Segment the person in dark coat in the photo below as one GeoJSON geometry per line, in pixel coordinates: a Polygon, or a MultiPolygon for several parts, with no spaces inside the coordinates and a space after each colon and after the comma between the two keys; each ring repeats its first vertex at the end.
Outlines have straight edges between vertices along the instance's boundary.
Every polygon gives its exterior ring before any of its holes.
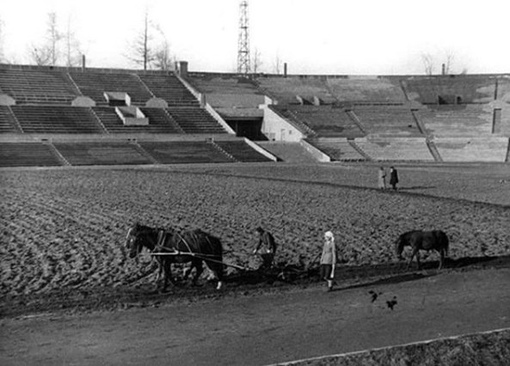
{"type": "Polygon", "coordinates": [[[390,185],[392,186],[393,190],[395,190],[397,189],[397,185],[399,181],[398,176],[397,170],[392,166],[390,169],[390,185]]]}
{"type": "Polygon", "coordinates": [[[259,240],[257,245],[253,253],[255,254],[259,253],[261,257],[263,262],[260,268],[271,268],[276,251],[277,247],[275,240],[273,236],[270,232],[265,230],[259,226],[256,230],[259,235],[259,240]]]}

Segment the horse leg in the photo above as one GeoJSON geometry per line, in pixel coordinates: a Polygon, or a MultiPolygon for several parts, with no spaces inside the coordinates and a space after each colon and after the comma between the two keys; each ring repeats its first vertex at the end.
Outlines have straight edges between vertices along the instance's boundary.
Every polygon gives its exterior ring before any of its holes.
{"type": "Polygon", "coordinates": [[[209,269],[211,273],[209,279],[215,279],[218,281],[216,286],[216,290],[221,290],[223,283],[222,278],[223,280],[223,264],[213,263],[215,262],[206,261],[206,264],[209,269]]]}
{"type": "Polygon", "coordinates": [[[198,278],[199,278],[203,271],[203,265],[201,260],[193,260],[192,263],[192,267],[195,267],[196,269],[195,275],[193,276],[192,285],[195,286],[197,285],[198,278]]]}
{"type": "Polygon", "coordinates": [[[174,283],[171,272],[171,262],[167,260],[163,261],[163,268],[164,278],[162,291],[165,292],[168,285],[168,283],[169,279],[173,285],[174,283]]]}
{"type": "Polygon", "coordinates": [[[406,270],[409,270],[412,263],[413,258],[417,255],[418,250],[417,249],[413,249],[412,254],[411,252],[411,256],[408,262],[408,264],[406,270]]]}
{"type": "Polygon", "coordinates": [[[443,266],[445,258],[445,253],[443,249],[441,249],[440,251],[439,249],[440,258],[440,262],[438,270],[441,270],[443,266]]]}

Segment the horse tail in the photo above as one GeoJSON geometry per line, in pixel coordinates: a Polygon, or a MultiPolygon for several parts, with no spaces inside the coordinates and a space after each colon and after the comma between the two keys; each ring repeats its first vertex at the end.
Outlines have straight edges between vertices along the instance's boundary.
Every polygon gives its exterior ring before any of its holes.
{"type": "Polygon", "coordinates": [[[406,234],[403,234],[399,236],[395,242],[395,251],[398,258],[401,258],[401,254],[402,254],[406,239],[405,238],[406,234]]]}
{"type": "Polygon", "coordinates": [[[445,232],[441,231],[442,230],[438,230],[434,232],[438,246],[438,249],[443,249],[444,251],[445,256],[448,257],[449,253],[449,241],[448,237],[445,232]]]}

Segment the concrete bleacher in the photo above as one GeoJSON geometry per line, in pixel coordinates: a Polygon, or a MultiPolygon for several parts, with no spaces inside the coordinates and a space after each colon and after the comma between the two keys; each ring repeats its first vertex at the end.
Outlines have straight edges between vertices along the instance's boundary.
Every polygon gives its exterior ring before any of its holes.
{"type": "Polygon", "coordinates": [[[47,69],[48,68],[17,68],[6,65],[0,65],[0,90],[14,99],[17,104],[47,104],[70,105],[73,99],[80,95],[79,91],[75,88],[65,72],[47,69]]]}
{"type": "Polygon", "coordinates": [[[204,141],[180,141],[158,142],[151,142],[145,141],[138,144],[157,161],[162,164],[177,164],[200,163],[229,163],[234,161],[234,159],[220,149],[217,148],[212,142],[204,141]]]}
{"type": "Polygon", "coordinates": [[[91,70],[83,71],[72,71],[68,73],[83,95],[87,96],[94,100],[98,106],[103,105],[108,105],[108,101],[105,99],[104,92],[116,92],[127,93],[131,99],[132,105],[144,106],[147,101],[154,96],[141,81],[135,73],[109,72],[103,72],[91,70]]]}
{"type": "Polygon", "coordinates": [[[351,138],[360,137],[365,135],[359,127],[348,115],[344,109],[330,106],[303,106],[289,105],[287,106],[276,106],[277,109],[281,111],[284,116],[298,123],[304,124],[307,128],[311,130],[319,137],[340,137],[351,138]]]}
{"type": "Polygon", "coordinates": [[[103,133],[105,132],[90,109],[91,108],[82,107],[34,105],[21,105],[23,106],[14,105],[11,108],[24,133],[59,134],[103,133]]]}
{"type": "Polygon", "coordinates": [[[368,106],[359,105],[354,107],[352,110],[358,118],[365,131],[369,134],[403,136],[423,136],[417,125],[409,108],[405,106],[386,105],[368,106]]]}
{"type": "Polygon", "coordinates": [[[164,109],[154,108],[139,108],[149,120],[149,124],[144,126],[125,125],[121,119],[116,113],[115,108],[109,107],[92,107],[94,112],[106,129],[108,133],[128,133],[132,134],[141,133],[161,133],[178,134],[183,132],[177,124],[172,118],[164,109]]]}
{"type": "Polygon", "coordinates": [[[208,94],[222,94],[245,95],[263,95],[254,83],[250,80],[236,74],[225,74],[219,75],[215,74],[189,73],[188,76],[188,80],[195,89],[201,93],[208,94]]]}
{"type": "Polygon", "coordinates": [[[439,97],[445,102],[449,104],[464,103],[487,103],[495,99],[496,78],[480,75],[444,75],[446,76],[412,77],[403,78],[402,83],[405,87],[406,92],[409,99],[417,101],[423,104],[437,104],[440,102],[439,97]]]}
{"type": "Polygon", "coordinates": [[[265,141],[258,141],[257,144],[275,156],[279,161],[283,161],[289,163],[313,163],[318,162],[311,153],[304,148],[301,142],[283,142],[265,141]]]}
{"type": "Polygon", "coordinates": [[[51,148],[51,147],[45,144],[37,142],[2,142],[0,145],[0,167],[25,167],[34,166],[43,167],[58,166],[62,165],[60,161],[51,148]]]}
{"type": "Polygon", "coordinates": [[[19,133],[21,132],[17,126],[17,124],[14,116],[9,107],[0,105],[0,133],[19,133]]]}
{"type": "Polygon", "coordinates": [[[133,165],[152,164],[152,161],[139,152],[134,145],[126,142],[105,141],[97,142],[74,142],[54,142],[53,144],[57,150],[65,159],[69,164],[74,166],[91,165],[133,165]]]}
{"type": "Polygon", "coordinates": [[[388,138],[370,137],[368,138],[355,139],[355,144],[367,155],[373,160],[380,161],[403,161],[432,162],[434,159],[427,145],[425,137],[396,137],[388,138]]]}
{"type": "Polygon", "coordinates": [[[491,137],[436,137],[433,141],[444,162],[506,162],[509,143],[509,137],[491,137]]]}
{"type": "Polygon", "coordinates": [[[352,146],[349,142],[347,138],[317,138],[315,139],[308,139],[307,141],[314,146],[326,154],[330,157],[332,161],[363,161],[367,159],[352,146]]]}
{"type": "Polygon", "coordinates": [[[327,82],[332,93],[339,102],[365,103],[372,104],[377,103],[402,104],[406,102],[406,97],[398,81],[392,80],[388,78],[380,77],[341,77],[343,78],[328,77],[327,82]]]}
{"type": "Polygon", "coordinates": [[[222,140],[213,142],[217,145],[223,150],[233,157],[236,161],[243,162],[268,162],[272,160],[261,154],[255,150],[244,141],[242,140],[227,140],[221,141],[222,140]]]}
{"type": "Polygon", "coordinates": [[[228,132],[220,125],[218,121],[211,116],[205,109],[194,107],[170,107],[166,110],[173,120],[177,122],[177,123],[184,132],[188,134],[224,134],[228,132]]]}
{"type": "Polygon", "coordinates": [[[165,100],[169,106],[197,106],[200,104],[195,97],[181,82],[176,76],[170,73],[140,73],[139,76],[142,81],[152,93],[156,97],[165,100]]]}
{"type": "Polygon", "coordinates": [[[259,109],[259,105],[264,104],[266,100],[265,96],[251,80],[234,74],[226,74],[222,75],[202,73],[193,73],[188,75],[187,80],[194,89],[206,96],[206,102],[212,106],[223,118],[230,119],[235,119],[258,118],[263,117],[263,111],[259,109]]]}
{"type": "Polygon", "coordinates": [[[467,105],[430,105],[415,112],[417,117],[425,127],[429,133],[439,136],[486,136],[491,134],[492,130],[493,111],[490,105],[473,104],[467,105]]]}
{"type": "Polygon", "coordinates": [[[313,102],[314,97],[320,98],[324,104],[331,104],[337,101],[335,98],[330,92],[326,83],[326,78],[322,77],[306,76],[291,76],[287,77],[279,76],[262,76],[256,79],[262,92],[277,100],[279,104],[300,104],[296,96],[301,97],[313,102]]]}

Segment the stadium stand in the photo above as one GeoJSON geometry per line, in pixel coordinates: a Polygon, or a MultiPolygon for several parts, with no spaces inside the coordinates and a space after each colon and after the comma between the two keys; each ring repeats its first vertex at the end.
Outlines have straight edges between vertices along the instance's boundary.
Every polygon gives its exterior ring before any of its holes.
{"type": "Polygon", "coordinates": [[[113,142],[103,141],[99,142],[95,141],[93,142],[54,142],[53,144],[58,151],[70,165],[74,165],[78,166],[85,165],[133,165],[152,164],[152,162],[139,152],[134,145],[126,142],[113,142]]]}
{"type": "Polygon", "coordinates": [[[2,142],[0,145],[0,167],[25,167],[34,166],[43,167],[58,166],[62,165],[59,159],[53,152],[50,146],[42,143],[26,142],[2,142]]]}
{"type": "Polygon", "coordinates": [[[330,157],[332,161],[363,161],[368,159],[352,146],[348,139],[344,138],[318,138],[316,139],[307,139],[308,142],[326,154],[330,157]]]}
{"type": "Polygon", "coordinates": [[[88,165],[231,162],[270,161],[265,155],[253,147],[250,141],[229,138],[231,133],[248,134],[254,140],[275,139],[282,140],[281,146],[275,142],[266,144],[268,151],[280,151],[280,160],[291,161],[290,154],[296,154],[296,161],[305,161],[312,156],[319,161],[351,161],[376,160],[457,162],[466,161],[505,161],[509,152],[510,118],[510,75],[369,76],[318,76],[258,75],[248,79],[235,74],[185,73],[182,78],[172,72],[105,69],[91,69],[13,65],[0,65],[0,134],[7,147],[4,166],[24,166],[32,157],[35,165],[88,165]],[[29,143],[25,156],[18,147],[34,139],[57,141],[53,143],[29,143]],[[220,115],[231,125],[232,131],[219,119],[220,115]],[[305,140],[291,144],[287,140],[296,141],[305,135],[305,140]],[[121,120],[114,106],[124,113],[121,120]],[[40,149],[42,159],[33,158],[40,149]],[[279,131],[297,131],[291,135],[279,131]],[[132,141],[145,141],[139,145],[132,141]]]}
{"type": "Polygon", "coordinates": [[[283,161],[287,163],[314,163],[318,161],[304,148],[300,142],[289,142],[285,143],[273,142],[266,141],[264,142],[258,142],[259,145],[272,154],[277,157],[279,161],[283,161]]]}
{"type": "Polygon", "coordinates": [[[365,131],[370,134],[382,135],[405,136],[423,136],[417,125],[409,108],[405,106],[383,105],[379,105],[377,106],[355,106],[352,110],[357,116],[365,131]]]}
{"type": "Polygon", "coordinates": [[[444,162],[505,162],[507,158],[507,154],[509,143],[508,137],[448,137],[435,137],[434,142],[444,162]]]}
{"type": "Polygon", "coordinates": [[[16,105],[11,107],[12,110],[24,133],[59,134],[101,133],[105,133],[102,127],[95,117],[90,108],[80,107],[36,105],[16,105]]]}
{"type": "Polygon", "coordinates": [[[289,105],[285,106],[276,106],[272,108],[279,110],[282,115],[298,124],[306,126],[305,132],[311,132],[318,137],[341,137],[350,138],[361,137],[365,135],[361,129],[357,125],[342,108],[337,108],[333,106],[304,106],[289,105]]]}
{"type": "Polygon", "coordinates": [[[0,133],[19,133],[21,132],[19,128],[18,127],[17,122],[9,106],[0,106],[0,133]]]}
{"type": "Polygon", "coordinates": [[[223,140],[218,141],[214,141],[214,144],[218,145],[220,148],[231,156],[237,161],[242,162],[267,162],[272,161],[265,156],[261,154],[248,145],[244,140],[223,140]]]}
{"type": "Polygon", "coordinates": [[[339,102],[350,102],[354,104],[402,104],[406,102],[406,97],[400,85],[398,80],[392,80],[388,78],[380,77],[328,77],[327,82],[330,91],[339,102]]]}
{"type": "Polygon", "coordinates": [[[489,105],[473,104],[467,105],[430,105],[415,112],[417,117],[430,133],[437,136],[486,136],[491,134],[492,128],[493,110],[489,105]]]}
{"type": "Polygon", "coordinates": [[[198,106],[199,103],[192,93],[184,86],[176,76],[170,73],[140,73],[138,75],[141,80],[152,93],[156,97],[163,99],[167,102],[169,106],[198,106]]]}
{"type": "Polygon", "coordinates": [[[8,65],[0,65],[0,90],[15,99],[17,104],[45,104],[70,105],[73,99],[80,95],[80,93],[69,79],[67,73],[60,71],[54,71],[48,68],[13,67],[8,65]]]}
{"type": "Polygon", "coordinates": [[[403,78],[402,83],[405,87],[406,93],[410,100],[414,100],[424,104],[456,104],[487,103],[494,100],[496,88],[496,78],[483,75],[444,75],[446,76],[414,77],[403,78]]]}
{"type": "Polygon", "coordinates": [[[373,160],[382,161],[414,161],[418,162],[435,161],[426,143],[426,139],[423,137],[409,137],[405,138],[401,137],[384,138],[372,137],[367,138],[355,139],[355,144],[366,154],[373,160]]]}
{"type": "Polygon", "coordinates": [[[118,92],[128,94],[131,100],[132,105],[144,106],[147,101],[154,96],[141,81],[135,73],[107,72],[102,72],[90,70],[82,71],[72,71],[68,73],[83,95],[87,96],[94,100],[98,106],[103,106],[109,104],[104,95],[105,92],[118,92]]]}
{"type": "Polygon", "coordinates": [[[227,133],[225,130],[208,112],[201,108],[191,107],[174,107],[166,109],[166,110],[174,121],[175,120],[182,130],[188,134],[222,134],[227,133]]]}
{"type": "Polygon", "coordinates": [[[510,76],[506,75],[502,76],[497,77],[497,86],[496,84],[497,89],[496,94],[497,100],[505,101],[506,102],[510,102],[510,76]]]}
{"type": "Polygon", "coordinates": [[[265,94],[272,98],[277,100],[279,104],[301,104],[296,97],[298,96],[312,102],[316,96],[325,104],[332,104],[337,101],[328,89],[325,77],[303,76],[294,76],[290,77],[276,76],[260,76],[257,80],[260,90],[265,94]]]}
{"type": "Polygon", "coordinates": [[[210,94],[220,94],[243,95],[258,95],[263,97],[263,93],[261,93],[254,82],[247,78],[239,76],[236,74],[217,74],[195,73],[189,73],[187,79],[194,88],[201,93],[210,94]]]}
{"type": "Polygon", "coordinates": [[[165,164],[205,163],[229,163],[234,161],[234,159],[223,151],[217,148],[212,142],[206,141],[181,141],[159,142],[152,142],[147,141],[143,142],[139,142],[139,145],[160,163],[165,164]]]}

